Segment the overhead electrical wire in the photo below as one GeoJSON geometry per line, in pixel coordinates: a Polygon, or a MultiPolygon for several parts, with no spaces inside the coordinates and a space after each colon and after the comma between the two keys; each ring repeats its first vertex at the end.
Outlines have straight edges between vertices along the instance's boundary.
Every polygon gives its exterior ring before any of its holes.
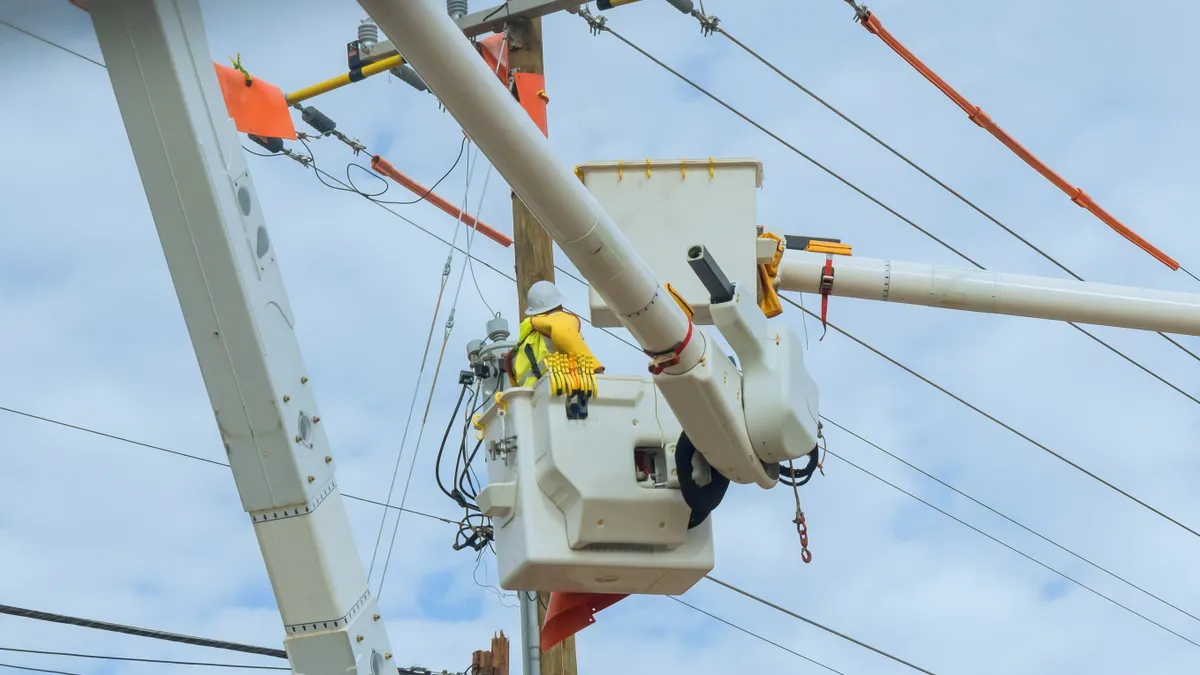
{"type": "Polygon", "coordinates": [[[56,675],[80,675],[80,674],[67,671],[40,668],[4,663],[0,663],[0,668],[6,668],[31,672],[46,673],[56,675]]]}
{"type": "MultiPolygon", "coordinates": [[[[826,450],[827,454],[836,458],[863,473],[883,483],[960,524],[1069,582],[1145,621],[1199,648],[1200,644],[1193,640],[1104,593],[1068,574],[1026,553],[926,500],[912,492],[888,480],[831,450],[826,450]]],[[[1152,596],[1168,605],[1156,596],[1152,596]]],[[[1169,606],[1177,609],[1174,605],[1169,606]]]]}
{"type": "MultiPolygon", "coordinates": [[[[1024,524],[912,463],[825,416],[821,415],[821,419],[838,429],[899,462],[964,498],[1097,570],[1117,580],[1168,607],[1175,610],[1196,621],[1200,621],[1200,617],[1188,611],[1082,555],[1024,524]]],[[[906,494],[909,492],[873,474],[868,474],[906,494]]],[[[833,452],[826,450],[829,454],[851,463],[833,452]]],[[[919,497],[908,495],[916,499],[923,502],[919,497]]],[[[932,508],[939,510],[936,506],[928,505],[932,508]]]]}
{"type": "Polygon", "coordinates": [[[0,23],[14,30],[24,34],[45,44],[49,45],[100,67],[106,69],[106,65],[101,62],[66,47],[60,44],[35,34],[27,30],[6,21],[0,19],[0,23]]]}
{"type": "Polygon", "coordinates": [[[108,622],[70,616],[0,604],[0,614],[116,633],[229,651],[286,659],[287,655],[284,650],[174,633],[108,622]]]}
{"type": "Polygon", "coordinates": [[[927,675],[935,675],[933,672],[917,666],[912,663],[869,644],[781,606],[710,575],[706,575],[704,578],[727,589],[735,592],[745,597],[831,634],[907,667],[927,675]]]}
{"type": "MultiPolygon", "coordinates": [[[[965,261],[980,270],[987,270],[983,265],[886,204],[874,196],[768,129],[727,102],[612,29],[608,24],[607,17],[596,17],[584,10],[579,13],[588,23],[594,32],[607,32],[643,56],[792,151],[829,175],[965,261]]],[[[1184,390],[1077,324],[1072,322],[1064,322],[1193,402],[1200,405],[1200,399],[1184,390]]]]}
{"type": "MultiPolygon", "coordinates": [[[[401,508],[405,504],[432,404],[446,349],[454,327],[454,321],[473,241],[472,230],[463,223],[462,219],[468,206],[472,174],[478,163],[469,161],[465,171],[465,182],[464,195],[460,212],[456,221],[454,243],[460,229],[467,230],[467,247],[447,320],[445,324],[443,338],[433,376],[429,389],[429,393],[416,440],[411,454],[409,470],[401,496],[401,508]]],[[[394,548],[402,513],[401,511],[394,522],[392,535],[380,580],[378,596],[382,596],[384,583],[394,548]]],[[[480,214],[492,168],[490,162],[476,215],[476,220],[480,214]]],[[[444,287],[449,274],[454,251],[451,247],[442,283],[444,287]]],[[[476,161],[480,154],[477,148],[475,155],[476,161]]]]}
{"type": "Polygon", "coordinates": [[[191,666],[217,668],[249,669],[254,670],[291,670],[285,666],[271,666],[189,661],[92,654],[78,653],[59,651],[39,650],[7,647],[0,647],[0,651],[18,653],[68,657],[97,660],[191,666]]]}
{"type": "MultiPolygon", "coordinates": [[[[452,263],[463,213],[465,202],[460,209],[455,225],[454,238],[448,244],[450,251],[443,265],[435,304],[417,376],[414,380],[409,409],[406,415],[405,427],[398,450],[394,469],[385,503],[390,504],[404,453],[422,380],[428,360],[444,294],[452,269],[452,263]]],[[[373,574],[388,514],[386,510],[381,516],[379,528],[368,572],[368,582],[373,574]]],[[[471,166],[464,171],[469,190],[471,166]]],[[[390,547],[382,576],[386,576],[387,562],[390,562],[391,552],[390,547]]],[[[414,449],[412,462],[415,463],[416,453],[414,449]]],[[[435,371],[434,384],[436,384],[437,371],[435,371]]],[[[421,428],[422,433],[425,427],[423,421],[421,428]]],[[[378,588],[382,589],[382,579],[378,588]]],[[[398,527],[399,513],[396,518],[398,527]]],[[[441,361],[439,357],[439,371],[441,361]]]]}
{"type": "MultiPolygon", "coordinates": [[[[886,210],[887,210],[914,227],[929,237],[945,247],[949,250],[953,252],[960,257],[982,269],[984,268],[976,263],[971,259],[947,244],[939,239],[935,236],[921,228],[911,221],[897,213],[870,195],[866,193],[856,186],[850,183],[840,176],[834,173],[827,168],[822,165],[818,163],[810,157],[768,130],[763,127],[747,117],[722,100],[716,97],[707,91],[700,87],[689,79],[683,76],[679,73],[654,57],[626,39],[605,26],[601,29],[613,34],[616,37],[629,46],[633,48],[640,53],[653,61],[670,72],[711,98],[739,116],[760,130],[772,137],[776,140],[788,147],[798,154],[812,162],[820,168],[829,173],[840,181],[846,184],[850,187],[886,210]]],[[[83,431],[110,438],[116,440],[118,440],[145,447],[152,449],[158,450],[184,457],[205,462],[225,466],[229,466],[221,462],[216,461],[201,457],[167,449],[152,445],[143,443],[129,439],[100,432],[82,427],[77,426],[68,424],[42,417],[32,415],[11,409],[4,408],[0,408],[8,412],[27,416],[32,418],[57,424],[82,431],[83,431]]],[[[744,595],[761,603],[767,606],[769,606],[777,610],[795,617],[796,618],[812,623],[811,621],[805,618],[767,601],[761,598],[752,595],[747,592],[725,583],[715,579],[716,578],[709,577],[709,579],[721,584],[744,595]]],[[[445,240],[433,233],[421,227],[414,222],[406,218],[400,214],[393,211],[385,206],[385,204],[372,198],[369,194],[361,192],[356,188],[344,183],[342,185],[343,188],[347,188],[346,191],[356,192],[357,193],[371,201],[374,201],[382,207],[380,208],[384,208],[394,215],[406,221],[430,235],[445,242],[445,240]]],[[[943,389],[937,385],[918,375],[906,367],[883,354],[879,352],[865,343],[851,336],[835,326],[830,325],[837,331],[840,332],[863,345],[868,348],[882,356],[890,361],[903,368],[912,374],[924,380],[928,383],[943,391],[943,392],[955,397],[956,399],[959,398],[949,392],[943,389]]],[[[38,36],[32,34],[4,21],[0,21],[0,23],[7,25],[11,28],[27,34],[35,38],[59,48],[63,50],[85,59],[99,66],[104,67],[101,63],[97,62],[82,55],[72,51],[38,36]]],[[[1123,495],[1148,509],[1165,518],[1175,524],[1185,529],[1194,534],[1198,534],[1195,531],[1182,524],[1159,511],[1156,510],[1137,499],[1126,493],[1122,493],[1123,495]]],[[[997,423],[1029,441],[1034,444],[1051,453],[1051,454],[1056,454],[1037,443],[1033,441],[1019,432],[993,418],[977,408],[966,402],[961,399],[957,399],[961,402],[984,415],[988,417],[997,423]]],[[[856,641],[835,631],[831,631],[838,635],[855,642],[861,646],[883,654],[888,657],[898,661],[916,669],[922,672],[928,672],[930,671],[925,671],[904,661],[895,658],[868,645],[863,644],[856,641]]],[[[494,271],[511,280],[513,280],[513,278],[487,263],[471,255],[469,259],[470,259],[476,262],[479,262],[483,264],[494,271]]],[[[361,501],[389,508],[398,508],[392,505],[365,499],[355,497],[351,495],[346,495],[347,497],[361,501]]],[[[398,510],[416,513],[416,514],[435,519],[440,521],[445,522],[453,523],[453,521],[435,516],[407,509],[400,508],[398,510]]],[[[731,625],[740,630],[746,630],[739,627],[724,620],[714,616],[686,603],[682,603],[688,606],[695,610],[705,614],[715,619],[731,625]]],[[[577,276],[573,274],[568,271],[556,266],[556,268],[563,272],[568,276],[582,283],[586,283],[577,276]]],[[[1176,343],[1167,336],[1163,334],[1163,337],[1169,340],[1178,347],[1191,355],[1192,355],[1195,359],[1196,355],[1177,343],[1176,343]]],[[[601,328],[601,330],[619,339],[623,342],[632,347],[637,348],[636,346],[622,339],[609,331],[601,328]]],[[[1119,493],[1120,490],[1102,480],[1077,466],[1072,464],[1089,475],[1098,480],[1100,480],[1110,487],[1117,489],[1119,493]]],[[[341,182],[327,173],[323,171],[318,169],[314,166],[314,171],[323,174],[327,177],[332,178],[336,181],[340,183],[341,182]]],[[[1050,260],[1061,267],[1069,274],[1078,278],[1080,278],[1069,270],[1064,267],[1056,261],[1051,258],[1050,260]]],[[[1167,603],[1156,596],[1147,592],[1151,596],[1177,609],[1179,609],[1173,605],[1167,603]]],[[[1091,337],[1099,342],[1104,343],[1097,338],[1089,334],[1085,331],[1083,331],[1091,337]]],[[[930,175],[929,177],[945,187],[942,183],[932,176],[930,175]]],[[[914,168],[916,168],[923,173],[927,173],[919,167],[914,165],[914,168]]],[[[1042,252],[1031,244],[1026,243],[1040,253],[1042,252]]],[[[18,666],[8,666],[4,664],[0,664],[0,666],[7,667],[16,667],[21,668],[18,666]]],[[[733,38],[723,31],[720,31],[732,40],[733,38]]],[[[968,201],[967,203],[977,210],[980,210],[968,201]]],[[[1095,566],[1099,569],[1108,573],[1113,574],[1102,568],[1095,566]]],[[[780,648],[787,649],[775,643],[771,643],[780,648]]],[[[831,630],[824,627],[814,623],[814,624],[826,630],[831,630]]],[[[1192,615],[1182,610],[1178,610],[1190,616],[1192,615]]],[[[1026,241],[1014,233],[1013,232],[1013,234],[1023,241],[1026,241]]],[[[791,304],[796,305],[790,299],[786,298],[791,304]]],[[[63,672],[61,671],[39,671],[42,672],[63,672]]],[[[1124,578],[1113,576],[1125,582],[1124,578]]],[[[458,246],[452,246],[457,250],[461,251],[463,250],[456,247],[458,246]]],[[[1141,590],[1140,587],[1130,584],[1132,586],[1141,590]]],[[[1149,372],[1153,375],[1153,373],[1143,367],[1143,370],[1147,370],[1149,372]]],[[[853,121],[847,118],[847,121],[853,123],[853,121]]],[[[908,162],[907,158],[901,157],[901,158],[908,162]]],[[[951,190],[956,196],[961,196],[951,190]]],[[[996,223],[1002,227],[1005,227],[998,222],[996,223]]],[[[2,606],[0,606],[0,613],[2,613],[2,606]]],[[[835,110],[834,111],[840,115],[841,113],[835,110]]],[[[1046,538],[1041,535],[1036,535],[1043,538],[1046,538]]],[[[991,217],[984,213],[985,216],[991,218],[991,217]]],[[[1123,357],[1129,360],[1133,361],[1127,357],[1123,357]]],[[[991,510],[995,510],[991,509],[985,505],[985,507],[991,510]]],[[[93,625],[92,625],[88,627],[98,627],[93,625]]],[[[889,150],[891,146],[886,146],[889,150]]],[[[1134,362],[1136,366],[1137,365],[1141,365],[1134,362]]],[[[1055,543],[1056,546],[1062,547],[1055,543]]],[[[1070,463],[1069,461],[1064,459],[1063,461],[1067,461],[1070,463]]],[[[849,432],[847,429],[848,433],[852,433],[854,432],[849,432]]],[[[1055,456],[1063,459],[1057,455],[1055,456]]],[[[859,126],[856,123],[855,126],[859,126]]],[[[1009,228],[1003,228],[1007,230],[1009,228]]],[[[1046,255],[1043,252],[1044,257],[1046,255]]],[[[1038,534],[1035,531],[1034,534],[1038,534]]],[[[253,153],[256,154],[261,154],[259,153],[253,153]]],[[[869,134],[870,136],[869,132],[865,132],[869,134]]],[[[1121,352],[1116,352],[1119,354],[1121,352]]],[[[792,650],[787,650],[789,652],[792,650]]],[[[781,75],[784,73],[780,73],[781,75]]],[[[792,78],[788,78],[789,80],[792,78]]],[[[945,189],[949,189],[948,187],[945,189]]],[[[1112,351],[1116,351],[1115,349],[1112,351]]],[[[773,66],[770,67],[774,68],[773,66]]],[[[786,75],[783,76],[787,77],[786,75]]],[[[1111,347],[1108,348],[1112,349],[1111,347]]]]}
{"type": "MultiPolygon", "coordinates": [[[[0,412],[3,412],[43,422],[121,442],[226,468],[231,468],[228,463],[223,462],[153,444],[143,442],[121,436],[66,422],[56,419],[5,406],[0,406],[0,412]]],[[[343,492],[343,497],[400,511],[399,507],[343,492]]],[[[406,508],[402,511],[455,525],[455,521],[414,510],[406,508]]]]}
{"type": "MultiPolygon", "coordinates": [[[[692,12],[707,30],[720,34],[805,94],[937,185],[1064,272],[1078,281],[1086,280],[1054,257],[1011,228],[927,170],[804,85],[753,49],[726,31],[715,18],[692,12]]],[[[1157,334],[1194,359],[1200,360],[1200,356],[1165,333],[1156,330],[1157,334]]]]}
{"type": "MultiPolygon", "coordinates": [[[[941,386],[890,356],[830,322],[826,322],[830,328],[869,350],[981,415],[996,424],[1120,495],[1163,519],[1200,538],[1200,532],[1158,509],[1034,439],[1001,420],[941,386]]],[[[820,316],[808,310],[786,296],[780,297],[788,303],[819,320],[820,316]]]]}
{"type": "Polygon", "coordinates": [[[846,674],[829,666],[748,629],[687,602],[676,596],[665,596],[670,599],[712,619],[753,637],[763,642],[778,648],[837,675],[846,675],[846,674]]]}

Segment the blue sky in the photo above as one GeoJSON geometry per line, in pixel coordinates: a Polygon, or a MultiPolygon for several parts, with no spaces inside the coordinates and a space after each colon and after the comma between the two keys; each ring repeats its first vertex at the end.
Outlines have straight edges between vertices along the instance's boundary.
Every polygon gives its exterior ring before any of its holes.
{"type": "MultiPolygon", "coordinates": [[[[0,319],[0,405],[216,459],[221,445],[107,76],[101,68],[0,26],[0,319]]],[[[791,523],[791,492],[739,486],[714,516],[718,558],[714,575],[939,673],[1189,673],[1200,659],[1197,649],[835,459],[803,494],[815,560],[804,566],[791,523]]],[[[1006,3],[882,0],[870,5],[896,36],[1028,147],[1153,243],[1195,270],[1200,264],[1194,214],[1200,209],[1193,79],[1200,47],[1178,34],[1200,16],[1194,4],[1174,5],[1169,16],[1134,3],[1018,0],[1006,3]]],[[[283,636],[258,548],[227,470],[1,412],[5,486],[0,500],[0,603],[274,646],[283,636]]],[[[386,495],[447,250],[444,245],[354,195],[330,191],[289,159],[249,157],[345,491],[380,500],[386,495]]],[[[834,299],[833,322],[1035,439],[1192,526],[1200,524],[1197,405],[1063,324],[834,299]]],[[[1200,293],[1200,285],[1134,249],[1007,152],[875,38],[853,24],[845,3],[705,0],[726,29],[1087,279],[1200,293]]],[[[1199,540],[1127,501],[833,331],[805,355],[821,387],[823,412],[847,428],[1193,614],[1200,614],[1199,540]]],[[[591,37],[581,19],[563,14],[545,21],[551,140],[562,163],[650,157],[755,157],[765,164],[758,219],[776,232],[840,237],[860,255],[962,266],[962,261],[607,36],[591,37]]],[[[612,26],[990,269],[1060,276],[1061,272],[729,44],[661,2],[647,1],[611,13],[612,26]]],[[[493,561],[450,549],[452,526],[409,514],[403,518],[382,600],[398,662],[460,671],[497,630],[518,634],[513,599],[497,597],[493,561]]],[[[661,597],[620,602],[579,635],[580,673],[822,672],[815,666],[661,597]]],[[[202,1],[214,61],[236,54],[255,73],[289,90],[338,73],[362,11],[352,0],[329,3],[202,1]]],[[[330,94],[316,105],[402,170],[429,185],[452,163],[462,135],[432,97],[382,76],[330,94]]],[[[1199,642],[1200,626],[836,429],[828,429],[830,449],[1028,554],[1199,642]]],[[[845,673],[901,673],[905,668],[704,581],[685,599],[845,673]]],[[[443,516],[456,513],[429,480],[438,433],[453,404],[463,344],[480,333],[488,312],[468,278],[406,505],[443,516]]],[[[0,616],[1,646],[175,658],[224,658],[193,649],[0,616]]],[[[0,17],[97,59],[100,55],[86,15],[64,2],[8,0],[0,17]]],[[[1153,334],[1098,328],[1096,334],[1192,394],[1200,396],[1200,364],[1153,334]]],[[[182,669],[0,655],[3,661],[87,673],[173,673],[182,669]]],[[[644,358],[597,331],[587,337],[611,371],[642,372],[644,358]]],[[[369,561],[380,508],[348,501],[358,548],[369,561]]],[[[511,317],[517,307],[511,282],[477,265],[486,301],[511,317]]],[[[508,189],[493,174],[481,219],[510,232],[508,189]]],[[[396,207],[420,225],[449,238],[454,220],[426,205],[396,207]]],[[[313,146],[319,164],[338,176],[353,158],[346,147],[326,138],[313,146]]],[[[511,270],[511,252],[479,239],[473,251],[500,270],[511,270]]],[[[438,192],[457,202],[465,186],[457,170],[438,192]]],[[[586,288],[564,279],[570,305],[584,309],[586,288]]],[[[799,313],[790,309],[780,320],[802,329],[799,313]]]]}

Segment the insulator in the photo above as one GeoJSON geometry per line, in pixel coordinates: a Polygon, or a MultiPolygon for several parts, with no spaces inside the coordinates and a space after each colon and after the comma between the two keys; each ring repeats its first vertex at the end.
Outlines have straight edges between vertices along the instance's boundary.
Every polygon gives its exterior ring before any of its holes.
{"type": "Polygon", "coordinates": [[[413,69],[407,63],[391,69],[389,72],[394,76],[407,84],[420,91],[428,91],[427,85],[413,69]]]}
{"type": "Polygon", "coordinates": [[[307,106],[302,111],[302,120],[322,134],[333,132],[336,127],[336,123],[327,116],[312,106],[307,106]]]}
{"type": "Polygon", "coordinates": [[[500,316],[496,316],[487,322],[487,330],[489,339],[495,342],[503,341],[509,337],[510,333],[508,321],[500,316]]]}
{"type": "Polygon", "coordinates": [[[282,139],[274,137],[264,137],[252,134],[248,134],[248,137],[253,141],[265,149],[272,153],[279,153],[283,148],[283,143],[282,139]]]}
{"type": "Polygon", "coordinates": [[[358,27],[358,41],[361,47],[369,50],[373,46],[378,43],[379,30],[377,25],[369,18],[363,18],[358,27]]]}
{"type": "Polygon", "coordinates": [[[469,0],[447,0],[447,9],[448,13],[452,18],[456,19],[467,14],[469,9],[468,4],[469,0]]]}

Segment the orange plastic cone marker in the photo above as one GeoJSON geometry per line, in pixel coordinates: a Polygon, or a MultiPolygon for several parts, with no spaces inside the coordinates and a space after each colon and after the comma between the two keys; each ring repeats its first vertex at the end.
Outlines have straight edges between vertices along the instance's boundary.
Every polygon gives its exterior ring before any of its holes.
{"type": "Polygon", "coordinates": [[[540,648],[544,652],[595,622],[594,614],[629,596],[622,594],[581,593],[562,592],[564,593],[551,593],[542,628],[540,648]]]}
{"type": "Polygon", "coordinates": [[[273,138],[296,139],[296,133],[284,93],[277,87],[256,76],[252,77],[248,86],[246,74],[234,68],[213,62],[229,117],[234,120],[238,131],[259,136],[273,138]]]}

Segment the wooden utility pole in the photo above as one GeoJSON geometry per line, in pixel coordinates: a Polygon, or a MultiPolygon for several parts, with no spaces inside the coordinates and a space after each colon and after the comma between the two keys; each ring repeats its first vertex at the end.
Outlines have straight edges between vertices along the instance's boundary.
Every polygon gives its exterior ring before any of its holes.
{"type": "MultiPolygon", "coordinates": [[[[512,196],[513,214],[513,236],[515,252],[515,273],[517,280],[518,304],[522,315],[526,307],[526,295],[531,285],[539,280],[554,281],[553,241],[535,217],[514,192],[512,196]]],[[[510,27],[508,62],[509,68],[532,74],[544,74],[541,17],[515,24],[510,27]]]]}
{"type": "MultiPolygon", "coordinates": [[[[553,240],[521,200],[513,192],[513,234],[519,311],[523,315],[527,305],[527,293],[532,284],[540,280],[554,282],[553,240]]],[[[544,74],[541,17],[509,25],[508,68],[531,74],[544,74]]],[[[541,675],[578,675],[574,635],[541,654],[540,664],[541,675]]],[[[538,593],[538,622],[543,623],[550,594],[538,593]]]]}
{"type": "Polygon", "coordinates": [[[470,675],[510,675],[510,647],[508,639],[502,631],[493,637],[490,650],[480,650],[473,653],[470,675]]]}

